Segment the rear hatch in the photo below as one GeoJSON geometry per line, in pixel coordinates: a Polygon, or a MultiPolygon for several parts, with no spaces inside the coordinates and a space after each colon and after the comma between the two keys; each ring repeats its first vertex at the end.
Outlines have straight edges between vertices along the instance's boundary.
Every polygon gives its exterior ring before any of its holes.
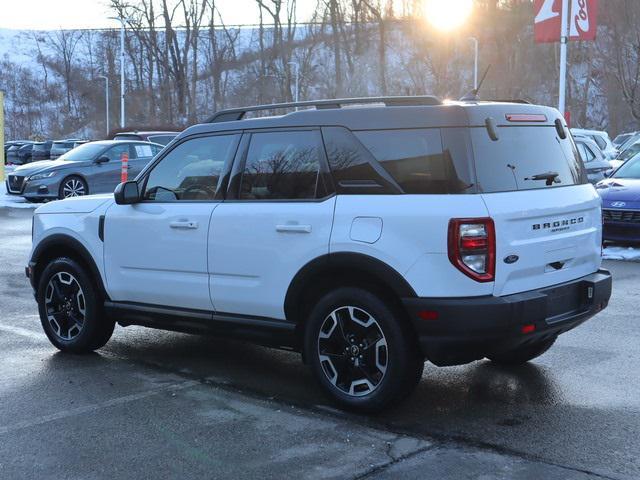
{"type": "Polygon", "coordinates": [[[545,287],[573,280],[597,271],[601,262],[601,215],[600,200],[594,188],[589,184],[574,144],[565,125],[554,125],[559,114],[551,109],[512,105],[491,110],[490,126],[474,127],[470,129],[479,191],[495,224],[496,238],[496,261],[494,295],[501,296],[545,287]]]}

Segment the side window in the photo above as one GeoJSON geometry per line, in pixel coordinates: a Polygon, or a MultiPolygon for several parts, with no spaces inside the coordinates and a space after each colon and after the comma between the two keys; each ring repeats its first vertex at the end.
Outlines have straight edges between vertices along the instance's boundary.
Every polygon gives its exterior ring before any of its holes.
{"type": "Polygon", "coordinates": [[[135,153],[136,158],[144,158],[151,157],[155,154],[151,144],[133,144],[132,147],[135,153]]]}
{"type": "Polygon", "coordinates": [[[597,135],[593,135],[592,137],[593,139],[599,147],[599,148],[603,150],[606,149],[607,145],[606,142],[601,136],[597,135]]]}
{"type": "Polygon", "coordinates": [[[240,184],[240,199],[251,200],[287,199],[292,200],[317,198],[316,194],[319,180],[321,147],[318,131],[290,131],[286,132],[252,133],[240,184]]]}
{"type": "Polygon", "coordinates": [[[224,169],[225,164],[231,161],[236,149],[239,135],[219,135],[221,136],[201,137],[185,141],[174,148],[153,168],[148,176],[143,198],[146,200],[163,202],[176,201],[211,200],[215,199],[221,175],[224,169]]]}
{"type": "Polygon", "coordinates": [[[105,156],[109,158],[110,161],[120,161],[124,152],[126,152],[131,158],[131,153],[129,149],[129,144],[117,145],[110,148],[104,153],[100,156],[105,156]]]}
{"type": "Polygon", "coordinates": [[[586,162],[590,162],[596,159],[596,156],[589,146],[585,145],[584,148],[585,148],[586,156],[586,162]]]}
{"type": "Polygon", "coordinates": [[[586,147],[584,143],[580,142],[576,144],[581,157],[584,163],[587,163],[593,160],[595,157],[591,151],[586,147]]]}
{"type": "Polygon", "coordinates": [[[343,127],[322,127],[322,133],[330,170],[335,181],[337,193],[342,194],[387,194],[400,193],[400,188],[379,164],[371,154],[354,136],[349,130],[343,127]]]}
{"type": "Polygon", "coordinates": [[[463,193],[469,186],[469,182],[460,178],[451,155],[443,151],[440,129],[413,129],[357,131],[353,133],[371,153],[375,158],[407,194],[440,194],[463,193]]]}

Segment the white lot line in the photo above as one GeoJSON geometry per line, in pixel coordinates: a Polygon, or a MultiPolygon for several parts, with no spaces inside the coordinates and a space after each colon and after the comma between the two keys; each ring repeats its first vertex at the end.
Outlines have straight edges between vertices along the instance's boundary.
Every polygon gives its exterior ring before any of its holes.
{"type": "MultiPolygon", "coordinates": [[[[0,435],[35,426],[96,411],[115,406],[125,404],[170,391],[176,391],[186,389],[200,384],[196,381],[190,380],[189,381],[179,382],[161,386],[137,393],[114,398],[106,401],[90,405],[65,410],[47,415],[34,418],[6,426],[0,426],[0,435]]],[[[39,333],[23,328],[5,325],[0,325],[0,331],[13,334],[34,340],[41,341],[46,340],[44,333],[39,333]]]]}
{"type": "Polygon", "coordinates": [[[19,327],[12,326],[8,325],[4,325],[0,324],[0,331],[13,334],[34,340],[39,341],[47,340],[44,332],[37,332],[19,327]]]}
{"type": "Polygon", "coordinates": [[[125,404],[139,400],[165,392],[183,390],[198,385],[198,381],[185,381],[171,384],[141,392],[115,398],[95,404],[60,411],[55,413],[34,418],[6,426],[0,426],[0,435],[36,426],[63,419],[94,412],[111,407],[125,404]]]}

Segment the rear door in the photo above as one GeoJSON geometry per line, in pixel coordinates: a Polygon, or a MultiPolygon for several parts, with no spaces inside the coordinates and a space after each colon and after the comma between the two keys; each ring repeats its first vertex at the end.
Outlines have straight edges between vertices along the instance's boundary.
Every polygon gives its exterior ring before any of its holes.
{"type": "Polygon", "coordinates": [[[566,282],[594,272],[599,268],[601,261],[601,220],[600,199],[592,185],[588,184],[579,156],[569,134],[563,140],[552,125],[502,125],[497,128],[498,141],[490,140],[486,127],[471,128],[478,184],[489,213],[495,222],[496,238],[496,268],[494,295],[506,295],[566,282]]]}
{"type": "Polygon", "coordinates": [[[218,312],[284,319],[284,301],[288,287],[296,273],[310,261],[328,253],[335,201],[335,196],[329,195],[325,186],[324,175],[327,170],[319,129],[302,129],[298,130],[279,130],[245,133],[230,184],[228,198],[213,211],[209,239],[209,265],[211,296],[218,312]]]}

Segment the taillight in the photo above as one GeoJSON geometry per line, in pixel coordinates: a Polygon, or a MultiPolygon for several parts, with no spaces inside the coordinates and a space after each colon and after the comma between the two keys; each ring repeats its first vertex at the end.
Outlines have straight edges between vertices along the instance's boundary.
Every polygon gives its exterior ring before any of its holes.
{"type": "Polygon", "coordinates": [[[479,282],[489,282],[494,280],[495,276],[495,229],[493,220],[489,218],[477,218],[473,219],[451,219],[449,223],[448,238],[448,253],[451,263],[467,276],[479,282]]]}

